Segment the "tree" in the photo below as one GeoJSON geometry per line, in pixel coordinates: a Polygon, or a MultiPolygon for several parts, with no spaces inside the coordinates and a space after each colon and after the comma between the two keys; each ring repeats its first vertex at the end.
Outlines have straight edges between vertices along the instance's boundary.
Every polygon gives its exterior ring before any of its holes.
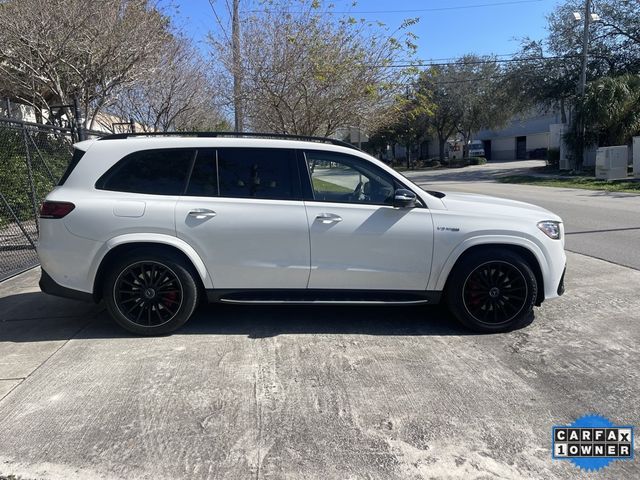
{"type": "MultiPolygon", "coordinates": [[[[37,0],[9,0],[0,4],[0,89],[24,103],[33,106],[40,115],[55,105],[71,105],[75,96],[79,100],[83,111],[84,126],[91,128],[99,112],[109,105],[115,91],[138,80],[170,37],[169,20],[146,0],[105,0],[88,4],[83,0],[51,0],[44,2],[37,0]]],[[[72,118],[66,108],[67,118],[72,118]]]]}
{"type": "Polygon", "coordinates": [[[438,142],[440,161],[444,160],[446,142],[456,133],[461,134],[465,144],[470,140],[473,133],[483,128],[494,128],[500,126],[510,118],[512,111],[500,87],[501,71],[494,58],[465,55],[452,64],[435,65],[422,72],[418,78],[415,87],[417,98],[423,99],[420,103],[427,101],[432,105],[428,116],[428,125],[437,138],[438,142]]]}
{"type": "Polygon", "coordinates": [[[455,67],[456,71],[455,76],[460,81],[454,94],[458,95],[462,112],[457,128],[458,132],[462,137],[466,148],[474,133],[484,128],[489,129],[498,128],[504,125],[511,118],[518,108],[517,104],[503,87],[503,80],[504,74],[495,57],[470,55],[465,55],[457,61],[455,67]]]}
{"type": "MultiPolygon", "coordinates": [[[[416,146],[428,135],[428,121],[432,113],[430,100],[407,85],[406,94],[397,94],[392,103],[377,111],[374,119],[370,124],[371,133],[369,137],[368,147],[376,153],[382,155],[388,146],[394,147],[399,143],[405,146],[407,152],[406,156],[407,168],[411,168],[411,150],[416,146]]],[[[394,155],[395,149],[391,148],[394,155]]]]}
{"type": "Polygon", "coordinates": [[[565,136],[565,140],[573,151],[580,151],[583,140],[583,133],[577,130],[577,125],[586,125],[584,136],[584,145],[589,146],[607,146],[629,144],[633,136],[640,134],[640,75],[626,74],[616,77],[605,77],[594,81],[587,84],[584,103],[578,107],[575,125],[565,136]]]}
{"type": "MultiPolygon", "coordinates": [[[[242,91],[246,122],[253,130],[306,135],[330,135],[339,127],[363,126],[372,115],[388,91],[385,86],[393,83],[399,72],[386,68],[397,53],[411,48],[410,35],[402,42],[381,26],[352,18],[338,18],[320,3],[293,0],[279,3],[264,2],[260,11],[247,12],[241,23],[243,28],[241,46],[242,91]]],[[[211,35],[210,40],[217,57],[226,68],[228,97],[232,99],[229,74],[237,70],[230,52],[228,35],[222,30],[218,36],[211,35]]],[[[401,31],[413,23],[409,21],[402,25],[401,31]]]]}
{"type": "Polygon", "coordinates": [[[555,56],[545,53],[545,45],[543,41],[535,41],[528,39],[523,44],[520,51],[514,58],[514,62],[508,66],[502,85],[504,93],[508,93],[512,109],[521,112],[525,112],[535,109],[560,110],[563,124],[567,122],[568,114],[567,109],[575,100],[580,73],[580,58],[575,54],[555,56]]]}
{"type": "Polygon", "coordinates": [[[126,85],[118,92],[110,111],[115,113],[121,118],[130,118],[145,131],[161,132],[176,130],[226,130],[229,126],[222,117],[214,101],[216,97],[214,82],[208,71],[208,67],[197,51],[186,39],[174,37],[163,48],[157,62],[151,65],[134,85],[126,85]]]}

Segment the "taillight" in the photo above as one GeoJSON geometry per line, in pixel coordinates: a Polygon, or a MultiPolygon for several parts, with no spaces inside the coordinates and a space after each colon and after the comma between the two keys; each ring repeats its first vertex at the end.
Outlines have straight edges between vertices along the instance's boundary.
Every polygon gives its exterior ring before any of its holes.
{"type": "Polygon", "coordinates": [[[75,207],[74,203],[66,202],[44,201],[40,208],[39,217],[47,219],[57,219],[62,218],[69,214],[75,207]]]}

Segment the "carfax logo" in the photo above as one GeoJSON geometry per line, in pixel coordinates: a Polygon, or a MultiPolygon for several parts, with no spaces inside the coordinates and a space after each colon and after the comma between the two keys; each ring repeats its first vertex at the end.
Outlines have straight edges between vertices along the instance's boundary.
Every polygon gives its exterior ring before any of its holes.
{"type": "Polygon", "coordinates": [[[586,470],[598,470],[605,467],[614,460],[632,460],[634,453],[634,432],[632,426],[617,426],[604,417],[596,415],[588,415],[580,418],[570,425],[566,426],[553,426],[552,431],[552,455],[554,459],[570,460],[577,466],[586,470]]]}

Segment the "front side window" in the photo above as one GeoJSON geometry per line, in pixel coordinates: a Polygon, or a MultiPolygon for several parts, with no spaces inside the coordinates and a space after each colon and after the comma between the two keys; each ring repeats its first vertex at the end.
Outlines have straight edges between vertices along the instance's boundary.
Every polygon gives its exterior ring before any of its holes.
{"type": "Polygon", "coordinates": [[[299,179],[295,163],[295,154],[292,150],[256,148],[223,148],[218,150],[218,171],[219,193],[220,197],[242,198],[277,199],[286,200],[300,198],[299,187],[299,179]]]}
{"type": "Polygon", "coordinates": [[[106,190],[146,194],[167,195],[181,195],[184,191],[189,170],[195,153],[195,149],[155,149],[135,152],[125,157],[100,178],[96,184],[96,188],[106,190]]]}
{"type": "Polygon", "coordinates": [[[320,201],[382,205],[393,205],[394,181],[384,175],[375,168],[362,159],[332,152],[316,151],[306,151],[305,155],[312,183],[314,199],[320,201]]]}

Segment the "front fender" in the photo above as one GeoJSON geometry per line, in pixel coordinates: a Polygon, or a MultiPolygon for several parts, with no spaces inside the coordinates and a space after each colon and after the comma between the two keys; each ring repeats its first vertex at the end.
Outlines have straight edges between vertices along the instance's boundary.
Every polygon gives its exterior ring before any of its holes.
{"type": "Polygon", "coordinates": [[[530,251],[535,257],[540,267],[543,278],[547,278],[549,271],[549,266],[542,250],[538,244],[532,240],[524,237],[516,237],[505,235],[481,235],[468,238],[456,246],[451,252],[445,261],[438,275],[432,275],[429,283],[428,290],[435,290],[439,291],[443,290],[449,275],[455,264],[462,254],[470,248],[480,245],[511,245],[523,247],[530,251]]]}
{"type": "Polygon", "coordinates": [[[97,253],[94,261],[89,272],[89,276],[93,284],[99,267],[107,253],[114,248],[124,244],[147,243],[155,243],[170,246],[178,249],[189,258],[199,275],[205,289],[213,288],[213,283],[205,264],[195,250],[188,244],[184,241],[176,237],[164,234],[153,234],[146,233],[142,234],[126,234],[117,236],[110,239],[104,243],[97,253]]]}

